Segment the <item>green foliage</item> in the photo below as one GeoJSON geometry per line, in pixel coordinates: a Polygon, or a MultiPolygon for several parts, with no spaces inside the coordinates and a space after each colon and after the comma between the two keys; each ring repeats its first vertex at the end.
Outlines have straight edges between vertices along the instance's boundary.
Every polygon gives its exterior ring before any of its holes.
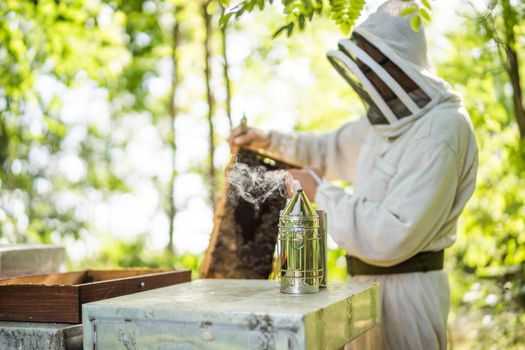
{"type": "Polygon", "coordinates": [[[126,240],[114,238],[107,236],[100,236],[101,247],[99,252],[83,260],[81,264],[74,264],[70,265],[71,270],[80,269],[87,267],[107,269],[114,268],[134,268],[132,267],[147,268],[184,269],[192,270],[192,278],[198,277],[198,269],[203,256],[199,254],[183,253],[185,254],[168,254],[165,252],[152,249],[147,246],[147,235],[141,235],[131,240],[126,240]]]}
{"type": "Polygon", "coordinates": [[[332,14],[331,17],[345,35],[349,34],[350,30],[354,26],[355,22],[361,13],[363,9],[365,1],[363,0],[354,0],[350,1],[346,0],[330,0],[331,10],[330,8],[332,14]]]}
{"type": "MultiPolygon", "coordinates": [[[[431,17],[430,12],[432,8],[430,2],[427,0],[421,0],[421,4],[417,4],[413,6],[408,7],[401,11],[401,16],[412,16],[411,21],[410,19],[412,29],[417,32],[420,28],[423,21],[428,23],[431,22],[431,17]]],[[[404,0],[407,1],[409,0],[404,0]]]]}
{"type": "Polygon", "coordinates": [[[336,249],[329,249],[327,255],[328,279],[329,283],[340,282],[344,282],[348,280],[347,266],[346,265],[345,254],[346,254],[344,250],[338,248],[336,249]]]}
{"type": "MultiPolygon", "coordinates": [[[[497,280],[493,278],[481,278],[473,274],[456,271],[450,277],[452,292],[452,308],[449,320],[449,327],[451,331],[451,343],[454,349],[477,349],[483,343],[483,349],[497,350],[502,349],[523,349],[525,338],[525,330],[522,325],[525,321],[524,304],[515,297],[519,288],[516,284],[509,281],[497,280]]],[[[454,258],[452,258],[449,270],[453,270],[454,258]]]]}
{"type": "MultiPolygon", "coordinates": [[[[281,0],[283,20],[284,24],[274,33],[273,38],[285,33],[289,37],[297,28],[302,31],[305,27],[307,22],[311,22],[315,16],[319,17],[323,14],[324,6],[323,0],[281,0]]],[[[362,12],[366,1],[364,0],[328,0],[330,17],[339,28],[343,34],[348,35],[362,12]]],[[[225,25],[231,18],[238,18],[257,9],[263,11],[267,5],[273,4],[273,0],[245,0],[231,8],[222,15],[219,22],[221,26],[225,25]]],[[[417,4],[402,11],[402,15],[412,15],[411,22],[412,28],[417,31],[421,26],[422,22],[427,23],[431,21],[431,3],[427,0],[421,0],[422,5],[417,4]]],[[[230,0],[217,0],[223,8],[230,6],[230,0]]]]}
{"type": "MultiPolygon", "coordinates": [[[[482,345],[488,349],[521,349],[525,338],[523,328],[525,305],[525,143],[520,137],[512,107],[512,97],[508,87],[508,76],[503,68],[505,56],[499,52],[493,39],[505,19],[499,17],[495,27],[482,21],[466,22],[461,33],[455,33],[450,36],[454,49],[448,53],[448,59],[439,66],[440,75],[451,82],[462,95],[474,125],[480,150],[477,188],[462,217],[457,244],[450,250],[449,265],[454,272],[451,278],[453,311],[452,324],[453,335],[453,339],[467,348],[482,345]]],[[[521,57],[525,57],[525,47],[518,42],[516,48],[521,57]]],[[[525,29],[523,18],[515,28],[518,33],[525,29]]],[[[486,14],[475,14],[476,18],[488,18],[486,14]]],[[[498,10],[498,2],[493,2],[498,10]]]]}
{"type": "MultiPolygon", "coordinates": [[[[281,4],[283,8],[282,14],[284,24],[273,35],[275,38],[285,32],[289,37],[297,29],[302,31],[306,27],[306,23],[312,21],[314,17],[323,15],[324,4],[322,0],[282,0],[281,4]]],[[[362,11],[364,6],[365,0],[329,0],[329,9],[332,19],[344,34],[348,34],[362,11]]],[[[244,14],[251,12],[257,9],[261,11],[265,9],[265,6],[273,4],[273,0],[245,0],[230,9],[221,17],[220,22],[222,26],[229,21],[232,17],[238,18],[244,14]]],[[[228,0],[220,0],[221,4],[226,7],[230,5],[228,0]]]]}
{"type": "MultiPolygon", "coordinates": [[[[459,252],[462,256],[461,262],[468,269],[503,266],[509,266],[525,263],[524,236],[525,220],[525,163],[524,142],[520,139],[511,107],[511,97],[507,92],[507,77],[498,65],[499,58],[492,42],[487,41],[483,33],[484,29],[470,24],[464,34],[451,36],[455,44],[456,51],[450,53],[448,62],[440,66],[441,75],[455,81],[466,102],[466,106],[475,126],[480,150],[478,180],[478,184],[473,198],[470,202],[462,222],[463,235],[469,238],[465,241],[461,240],[457,246],[459,252]]],[[[525,55],[525,50],[521,46],[520,53],[525,55]]]]}
{"type": "MultiPolygon", "coordinates": [[[[37,241],[59,243],[69,237],[80,238],[94,230],[86,220],[86,208],[78,207],[87,195],[102,201],[117,193],[134,191],[127,181],[136,181],[138,174],[128,174],[120,169],[118,157],[127,147],[130,136],[125,131],[138,113],[146,114],[152,126],[158,128],[159,138],[168,143],[171,137],[167,132],[168,94],[160,96],[152,94],[148,81],[161,76],[161,70],[167,58],[171,60],[172,24],[174,20],[184,22],[186,46],[190,68],[184,67],[186,77],[193,73],[200,74],[200,67],[195,57],[200,53],[194,49],[200,39],[199,24],[193,20],[201,7],[193,3],[184,6],[184,1],[158,1],[136,0],[129,1],[65,0],[17,1],[0,1],[0,242],[37,241]],[[86,87],[104,93],[110,113],[108,126],[101,125],[99,116],[91,115],[78,122],[64,112],[61,94],[86,87]],[[72,157],[81,173],[73,179],[67,176],[68,165],[61,165],[67,155],[72,157]],[[46,86],[37,86],[44,78],[46,86]]],[[[151,181],[163,196],[168,196],[167,186],[154,177],[151,181]]],[[[78,112],[78,106],[69,111],[78,112]]]]}
{"type": "MultiPolygon", "coordinates": [[[[37,89],[36,80],[43,77],[63,88],[74,87],[80,74],[97,80],[99,74],[110,75],[119,73],[120,64],[105,66],[105,62],[114,60],[116,56],[122,54],[121,39],[110,22],[104,30],[96,23],[103,5],[89,0],[57,1],[48,0],[36,1],[21,1],[7,0],[0,3],[0,188],[2,195],[0,201],[0,239],[12,241],[37,241],[50,242],[63,235],[77,238],[86,226],[84,221],[77,217],[74,206],[62,204],[67,191],[74,196],[80,195],[81,189],[90,186],[90,178],[72,179],[57,171],[59,160],[69,150],[63,147],[69,136],[69,126],[60,115],[61,108],[60,95],[49,96],[43,89],[37,89]]],[[[86,152],[80,165],[89,169],[93,159],[86,152]]]]}

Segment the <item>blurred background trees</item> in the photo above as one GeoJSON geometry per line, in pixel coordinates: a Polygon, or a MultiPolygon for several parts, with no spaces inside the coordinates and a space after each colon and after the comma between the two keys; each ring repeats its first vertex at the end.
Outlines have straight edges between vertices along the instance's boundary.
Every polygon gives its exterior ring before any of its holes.
{"type": "Polygon", "coordinates": [[[448,253],[450,270],[455,272],[451,282],[455,321],[452,325],[463,331],[457,333],[459,346],[466,339],[475,339],[485,348],[523,348],[525,344],[524,314],[525,298],[525,142],[523,130],[523,65],[519,65],[525,54],[525,3],[503,0],[489,2],[487,7],[478,5],[467,9],[461,32],[452,31],[449,35],[452,44],[445,60],[439,64],[438,71],[463,95],[466,107],[475,125],[480,152],[480,163],[477,188],[464,213],[457,243],[448,253]]]}
{"type": "MultiPolygon", "coordinates": [[[[251,125],[284,130],[329,130],[362,113],[362,106],[325,59],[325,54],[350,27],[361,9],[368,11],[381,1],[285,1],[283,5],[270,5],[268,1],[246,1],[235,7],[225,1],[133,0],[3,0],[0,9],[0,243],[33,242],[66,244],[71,268],[103,266],[157,266],[197,268],[211,229],[214,199],[222,182],[222,171],[230,152],[224,140],[245,111],[251,125]]],[[[478,0],[454,5],[461,15],[455,17],[448,1],[421,2],[423,9],[433,6],[431,25],[420,11],[419,16],[427,28],[438,73],[462,94],[475,126],[480,148],[479,185],[461,220],[457,244],[446,253],[452,293],[451,338],[453,348],[524,348],[525,270],[525,120],[523,90],[525,43],[525,5],[519,0],[478,0]]],[[[346,279],[343,252],[334,248],[330,253],[331,279],[346,279]]]]}

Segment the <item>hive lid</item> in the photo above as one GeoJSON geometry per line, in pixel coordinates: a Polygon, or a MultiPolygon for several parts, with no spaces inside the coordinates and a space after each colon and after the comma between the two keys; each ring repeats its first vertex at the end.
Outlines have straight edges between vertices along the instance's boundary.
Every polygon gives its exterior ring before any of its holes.
{"type": "Polygon", "coordinates": [[[297,190],[288,203],[284,209],[282,213],[283,216],[305,216],[316,217],[318,216],[316,212],[313,208],[307,197],[302,189],[297,189],[297,190]]]}

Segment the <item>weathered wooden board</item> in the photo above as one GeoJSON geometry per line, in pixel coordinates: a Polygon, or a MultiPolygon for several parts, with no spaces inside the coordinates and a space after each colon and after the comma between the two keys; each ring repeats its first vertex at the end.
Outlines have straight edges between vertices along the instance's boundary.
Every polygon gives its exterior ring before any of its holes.
{"type": "Polygon", "coordinates": [[[80,323],[82,319],[81,314],[81,308],[82,304],[95,301],[191,281],[191,270],[176,271],[141,269],[131,269],[129,270],[90,270],[57,274],[32,276],[0,280],[0,320],[9,321],[80,323]]]}
{"type": "MultiPolygon", "coordinates": [[[[277,193],[268,198],[257,211],[250,203],[236,197],[226,179],[216,207],[214,225],[209,244],[201,268],[201,277],[212,278],[267,279],[272,270],[272,263],[277,237],[277,229],[280,210],[284,207],[286,200],[277,193]]],[[[294,168],[298,168],[298,165],[291,164],[249,149],[242,148],[233,151],[232,160],[226,170],[228,172],[235,162],[243,163],[249,166],[262,166],[268,171],[294,168]]]]}

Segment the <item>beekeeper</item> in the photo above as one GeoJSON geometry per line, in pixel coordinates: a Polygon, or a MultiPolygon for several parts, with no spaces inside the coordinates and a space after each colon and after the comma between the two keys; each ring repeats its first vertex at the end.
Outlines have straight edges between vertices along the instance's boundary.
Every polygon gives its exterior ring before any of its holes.
{"type": "Polygon", "coordinates": [[[310,170],[292,171],[293,177],[299,180],[308,197],[328,213],[329,233],[335,242],[348,253],[348,267],[353,281],[379,281],[382,293],[382,324],[376,331],[367,333],[351,346],[361,349],[445,349],[447,344],[446,327],[450,299],[447,273],[443,269],[443,251],[454,243],[458,218],[474,190],[477,168],[477,147],[471,122],[459,96],[443,81],[433,75],[423,28],[415,32],[410,25],[411,16],[401,16],[400,11],[415,4],[409,1],[393,0],[385,3],[353,31],[351,38],[339,41],[337,50],[328,52],[329,61],[367,105],[367,115],[326,134],[297,133],[291,134],[250,129],[243,135],[238,128],[233,132],[229,142],[237,144],[250,144],[317,171],[325,180],[344,180],[353,184],[353,194],[321,179],[310,170]]]}

